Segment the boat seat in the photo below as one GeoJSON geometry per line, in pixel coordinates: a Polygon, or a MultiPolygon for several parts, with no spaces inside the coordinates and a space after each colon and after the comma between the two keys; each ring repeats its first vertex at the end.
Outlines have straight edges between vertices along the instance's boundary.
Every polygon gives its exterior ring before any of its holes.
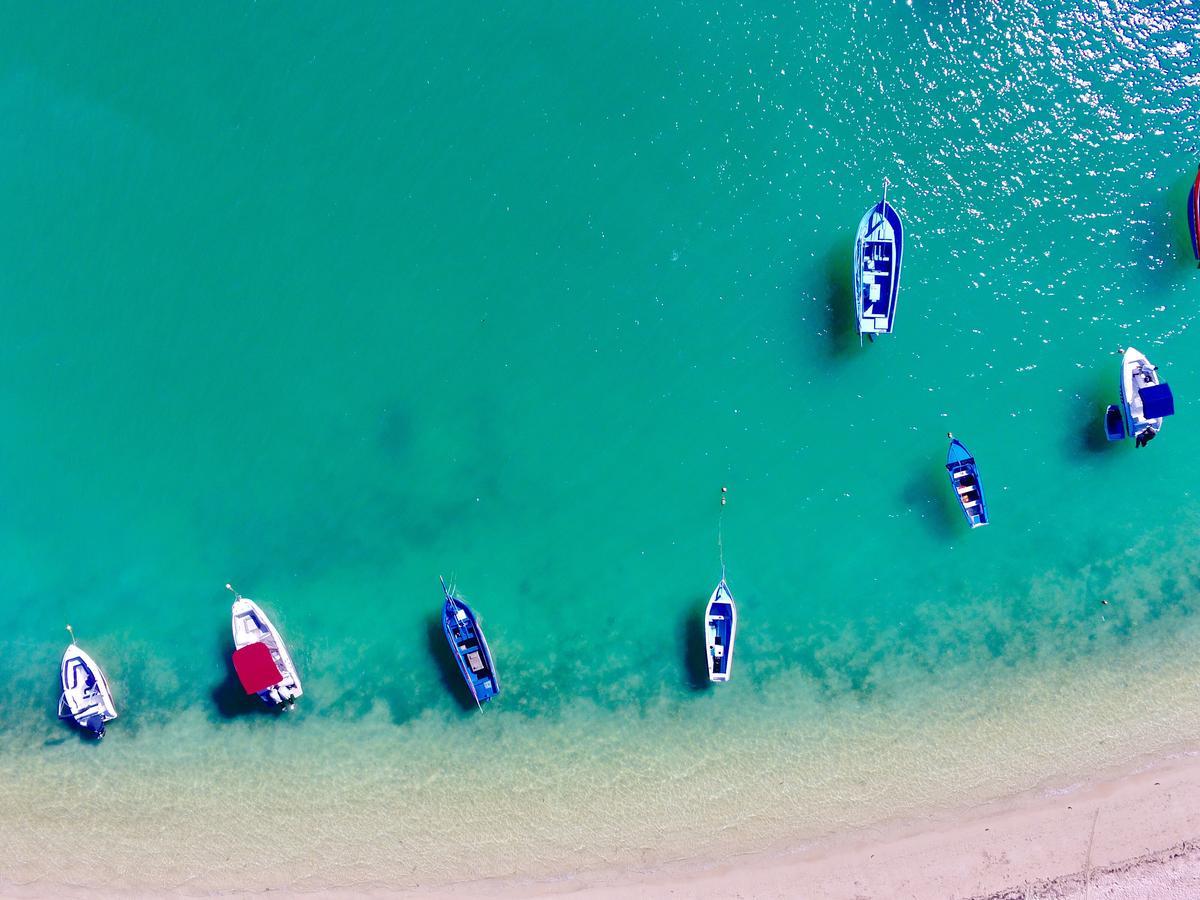
{"type": "Polygon", "coordinates": [[[972,499],[970,500],[964,499],[963,504],[965,508],[970,508],[978,505],[978,501],[972,499]]]}
{"type": "Polygon", "coordinates": [[[477,652],[472,652],[467,654],[467,660],[470,667],[473,672],[477,672],[484,671],[486,668],[483,663],[480,654],[477,652]]]}
{"type": "Polygon", "coordinates": [[[878,301],[881,295],[880,286],[877,284],[872,283],[870,291],[870,299],[873,303],[878,301]]]}
{"type": "Polygon", "coordinates": [[[959,494],[966,494],[972,491],[974,486],[971,484],[960,484],[956,487],[959,494]]]}
{"type": "Polygon", "coordinates": [[[957,479],[958,478],[965,477],[968,473],[966,469],[959,469],[954,471],[952,477],[957,479]]]}

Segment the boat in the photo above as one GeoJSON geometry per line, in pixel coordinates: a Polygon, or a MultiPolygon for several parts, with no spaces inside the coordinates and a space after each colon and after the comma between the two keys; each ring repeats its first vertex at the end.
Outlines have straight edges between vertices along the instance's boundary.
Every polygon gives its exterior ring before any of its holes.
{"type": "Polygon", "coordinates": [[[1192,250],[1196,259],[1200,261],[1200,170],[1198,170],[1196,178],[1189,193],[1188,206],[1188,220],[1192,250]]]}
{"type": "Polygon", "coordinates": [[[58,707],[59,719],[72,719],[76,724],[101,739],[105,736],[106,723],[118,717],[110,689],[103,671],[93,658],[77,645],[73,631],[68,624],[67,629],[71,634],[71,642],[63,654],[60,670],[62,690],[58,707]]]}
{"type": "Polygon", "coordinates": [[[1174,413],[1173,398],[1169,385],[1160,381],[1157,368],[1151,364],[1146,356],[1131,346],[1123,353],[1121,379],[1121,396],[1126,434],[1135,438],[1136,446],[1144,446],[1159,433],[1163,423],[1163,418],[1174,413]]]}
{"type": "Polygon", "coordinates": [[[729,681],[733,659],[734,643],[736,634],[737,614],[734,599],[728,588],[726,581],[722,578],[708,602],[705,614],[705,638],[707,650],[706,656],[710,682],[724,682],[729,681]]]}
{"type": "Polygon", "coordinates": [[[950,440],[946,467],[950,477],[950,481],[968,524],[974,529],[989,524],[988,514],[983,489],[976,462],[964,445],[951,434],[947,434],[950,440]]]}
{"type": "Polygon", "coordinates": [[[1107,407],[1105,418],[1105,428],[1107,437],[1109,441],[1116,441],[1126,439],[1126,434],[1123,411],[1120,405],[1112,404],[1107,407]]]}
{"type": "Polygon", "coordinates": [[[482,629],[474,613],[468,605],[453,594],[443,579],[442,584],[445,600],[443,611],[443,626],[446,637],[461,672],[477,705],[482,709],[482,704],[499,694],[500,686],[492,656],[482,629]]]}
{"type": "Polygon", "coordinates": [[[892,333],[900,283],[903,246],[903,228],[899,215],[886,199],[889,182],[885,177],[883,198],[864,213],[858,229],[855,247],[854,272],[856,314],[857,327],[860,337],[865,334],[873,340],[875,334],[892,333]]]}
{"type": "Polygon", "coordinates": [[[240,595],[227,583],[226,588],[235,594],[235,600],[232,606],[232,627],[235,649],[232,658],[235,670],[247,694],[256,694],[270,706],[292,705],[303,694],[302,685],[282,637],[264,611],[253,601],[240,595]]]}

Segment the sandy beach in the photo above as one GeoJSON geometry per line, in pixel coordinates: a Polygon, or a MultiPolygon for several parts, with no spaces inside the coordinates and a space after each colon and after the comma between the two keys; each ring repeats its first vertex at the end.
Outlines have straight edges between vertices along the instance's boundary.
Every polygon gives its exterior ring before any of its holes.
{"type": "Polygon", "coordinates": [[[901,822],[836,837],[791,850],[734,857],[712,864],[682,861],[653,869],[583,874],[550,882],[483,882],[426,892],[423,896],[512,898],[532,896],[613,897],[817,897],[831,900],[884,898],[976,898],[990,900],[1024,900],[1028,898],[1194,898],[1200,893],[1200,756],[1192,752],[1143,763],[1123,773],[1107,772],[1088,782],[1041,789],[1004,801],[965,811],[901,822]]]}
{"type": "Polygon", "coordinates": [[[1070,784],[1050,784],[1003,801],[861,829],[796,846],[733,856],[715,862],[681,859],[662,864],[639,865],[632,850],[628,864],[537,879],[506,878],[415,886],[409,881],[373,880],[367,864],[361,881],[307,877],[277,861],[263,858],[237,881],[214,885],[195,875],[160,884],[129,872],[128,883],[62,883],[50,877],[0,878],[0,897],[120,896],[398,896],[508,900],[527,897],[630,898],[686,897],[811,898],[862,900],[873,898],[1008,900],[1079,897],[1112,900],[1140,898],[1195,898],[1200,895],[1200,751],[1189,749],[1070,784]]]}

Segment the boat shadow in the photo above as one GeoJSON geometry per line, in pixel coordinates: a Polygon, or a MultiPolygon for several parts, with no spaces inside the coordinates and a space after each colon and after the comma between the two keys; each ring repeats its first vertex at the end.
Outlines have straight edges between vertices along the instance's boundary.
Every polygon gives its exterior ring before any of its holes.
{"type": "Polygon", "coordinates": [[[476,707],[476,702],[459,669],[447,640],[440,615],[431,615],[427,620],[427,644],[430,656],[434,663],[445,691],[456,700],[458,706],[465,712],[474,711],[476,707]]]}
{"type": "Polygon", "coordinates": [[[210,695],[214,707],[220,719],[230,721],[247,715],[256,714],[280,715],[284,708],[270,706],[255,695],[247,694],[241,685],[232,661],[233,646],[229,640],[227,630],[222,630],[222,638],[215,649],[221,660],[225,675],[223,679],[212,688],[210,695]]]}
{"type": "Polygon", "coordinates": [[[951,488],[942,467],[922,466],[920,471],[915,472],[906,485],[903,492],[903,502],[916,511],[933,536],[941,540],[949,540],[958,535],[962,521],[962,511],[951,495],[951,488]]]}
{"type": "Polygon", "coordinates": [[[712,688],[712,683],[709,679],[706,656],[706,649],[703,639],[705,599],[696,600],[696,605],[687,607],[681,615],[679,626],[680,654],[684,664],[685,683],[690,690],[697,693],[706,692],[712,688]]]}
{"type": "Polygon", "coordinates": [[[1124,442],[1108,440],[1105,425],[1105,418],[1108,405],[1121,403],[1117,388],[1116,366],[1108,366],[1113,370],[1105,377],[1104,366],[1097,366],[1090,381],[1082,386],[1077,395],[1076,417],[1078,424],[1072,435],[1073,445],[1067,447],[1069,452],[1096,455],[1109,453],[1124,442]]]}
{"type": "Polygon", "coordinates": [[[1152,213],[1148,220],[1157,245],[1167,250],[1167,256],[1162,265],[1154,267],[1142,267],[1147,283],[1153,291],[1162,291],[1174,286],[1196,269],[1198,264],[1193,252],[1187,212],[1187,201],[1197,172],[1189,166],[1186,172],[1179,174],[1171,183],[1166,191],[1157,192],[1146,198],[1152,213]]]}
{"type": "Polygon", "coordinates": [[[1080,450],[1090,454],[1100,454],[1108,452],[1122,442],[1109,440],[1105,431],[1105,424],[1103,414],[1096,416],[1082,416],[1077,435],[1077,445],[1080,450]]]}
{"type": "Polygon", "coordinates": [[[820,264],[819,274],[824,291],[817,294],[817,303],[824,305],[825,319],[825,329],[828,339],[828,351],[831,358],[838,359],[846,358],[859,348],[859,339],[856,328],[853,299],[852,259],[848,250],[840,241],[829,248],[820,264]]]}
{"type": "Polygon", "coordinates": [[[78,743],[88,746],[99,746],[106,743],[82,727],[75,724],[70,720],[61,720],[60,725],[71,733],[55,738],[46,739],[41,746],[46,747],[58,746],[70,742],[73,736],[78,743]]]}

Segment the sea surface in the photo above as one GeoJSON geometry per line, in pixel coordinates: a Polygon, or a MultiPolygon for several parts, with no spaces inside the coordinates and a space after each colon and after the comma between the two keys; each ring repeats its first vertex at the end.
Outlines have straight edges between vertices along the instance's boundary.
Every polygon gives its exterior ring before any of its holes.
{"type": "Polygon", "coordinates": [[[1200,158],[1200,10],[1189,2],[819,2],[790,3],[223,4],[117,9],[76,2],[7,12],[0,48],[0,784],[0,883],[167,888],[410,886],[495,876],[534,876],[791,846],[837,831],[1049,785],[1200,739],[1200,557],[1197,269],[1187,246],[1186,195],[1200,158]],[[861,348],[853,329],[850,269],[854,229],[886,178],[908,234],[895,334],[861,348]],[[288,639],[306,694],[286,716],[262,710],[231,681],[228,582],[263,605],[288,639]],[[1144,350],[1175,390],[1177,414],[1146,450],[1104,441],[1103,408],[1117,399],[1120,347],[1144,350]],[[441,633],[439,574],[451,579],[483,618],[504,690],[481,714],[464,694],[441,633]],[[54,717],[66,623],[107,671],[121,715],[98,746],[54,717]],[[732,682],[712,688],[704,680],[701,617],[723,559],[740,618],[732,682]],[[943,467],[949,430],[975,453],[993,523],[972,533],[954,505],[943,467]]]}

